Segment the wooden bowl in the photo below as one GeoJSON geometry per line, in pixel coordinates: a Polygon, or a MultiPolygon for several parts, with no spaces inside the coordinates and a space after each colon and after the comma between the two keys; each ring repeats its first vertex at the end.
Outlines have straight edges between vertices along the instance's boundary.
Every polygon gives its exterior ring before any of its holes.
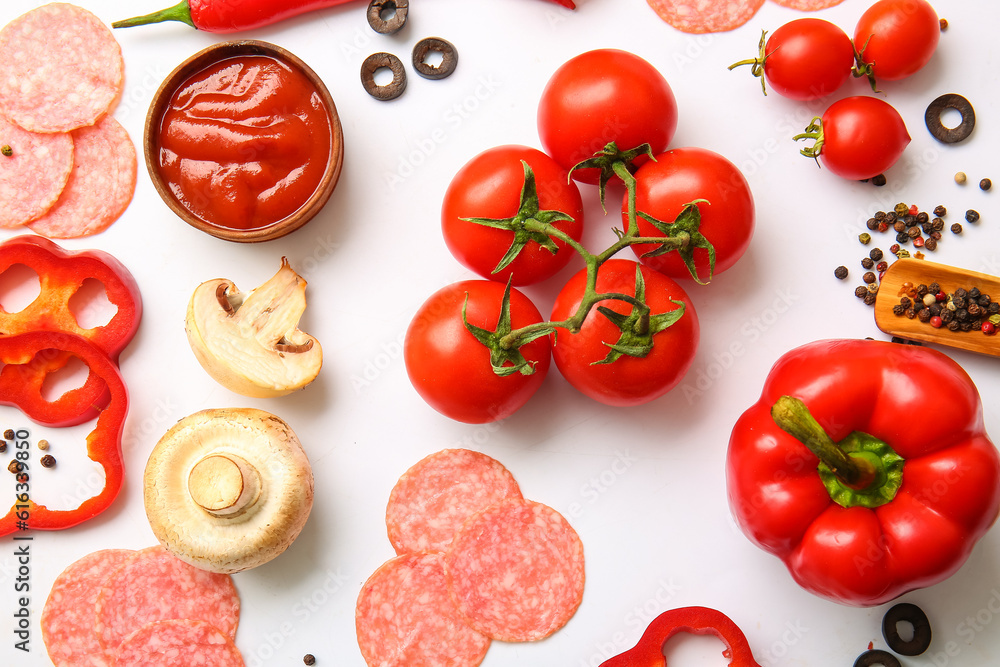
{"type": "Polygon", "coordinates": [[[267,42],[251,40],[221,42],[206,48],[190,57],[171,72],[155,93],[145,120],[143,143],[145,160],[148,172],[158,194],[175,214],[190,225],[215,237],[235,242],[250,243],[272,240],[286,235],[303,226],[319,212],[329,199],[339,179],[343,162],[343,131],[334,101],[323,81],[307,64],[286,49],[267,42]],[[266,226],[250,229],[236,229],[213,224],[195,215],[178,201],[164,180],[159,170],[158,139],[162,118],[176,89],[191,76],[222,60],[238,56],[268,56],[281,61],[305,75],[319,94],[329,114],[331,130],[330,154],[325,171],[315,191],[295,212],[266,226]]]}

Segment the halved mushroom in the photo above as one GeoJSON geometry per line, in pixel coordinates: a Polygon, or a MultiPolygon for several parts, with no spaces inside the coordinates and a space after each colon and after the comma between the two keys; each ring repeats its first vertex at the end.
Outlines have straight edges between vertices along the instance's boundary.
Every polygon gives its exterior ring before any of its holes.
{"type": "Polygon", "coordinates": [[[189,303],[186,319],[186,332],[193,352],[204,369],[218,382],[234,392],[251,397],[270,397],[281,396],[303,388],[316,378],[322,366],[322,350],[318,340],[296,328],[306,306],[305,291],[307,283],[290,266],[284,256],[279,271],[264,284],[248,293],[241,293],[232,281],[219,279],[204,282],[195,290],[189,303]]]}
{"type": "Polygon", "coordinates": [[[203,410],[179,421],[158,441],[147,462],[144,477],[144,500],[148,520],[156,537],[169,552],[194,566],[214,572],[233,573],[261,565],[281,554],[299,535],[312,509],[314,482],[309,461],[295,433],[283,420],[265,411],[247,408],[203,410]]]}

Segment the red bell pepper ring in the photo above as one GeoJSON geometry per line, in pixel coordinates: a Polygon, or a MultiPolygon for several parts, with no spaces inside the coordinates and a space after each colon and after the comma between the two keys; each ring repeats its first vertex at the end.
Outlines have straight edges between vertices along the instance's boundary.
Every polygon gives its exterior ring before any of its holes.
{"type": "Polygon", "coordinates": [[[845,605],[872,606],[887,602],[908,591],[941,582],[958,570],[1000,513],[1000,456],[985,432],[980,395],[967,373],[947,355],[925,347],[869,340],[827,340],[804,345],[785,354],[771,369],[758,402],[741,415],[732,432],[727,459],[727,481],[730,506],[738,524],[753,543],[782,559],[796,582],[812,593],[845,605]]]}
{"type": "MultiPolygon", "coordinates": [[[[229,33],[254,29],[277,23],[307,12],[339,6],[352,0],[182,0],[177,5],[145,15],[114,22],[111,27],[118,28],[132,27],[167,21],[177,21],[185,23],[199,30],[216,33],[229,33]]],[[[574,0],[551,0],[565,7],[575,9],[574,0]]]]}
{"type": "Polygon", "coordinates": [[[721,612],[710,608],[696,606],[669,610],[660,614],[651,622],[635,647],[602,663],[599,667],[667,667],[667,662],[663,650],[664,644],[674,635],[681,632],[696,634],[712,634],[719,638],[727,648],[722,654],[730,660],[730,667],[761,667],[754,658],[748,642],[742,630],[727,616],[721,612]]]}
{"type": "MultiPolygon", "coordinates": [[[[19,334],[37,330],[62,331],[85,337],[116,363],[122,351],[135,335],[141,319],[142,305],[137,283],[127,269],[111,255],[98,250],[67,251],[48,239],[36,236],[18,236],[0,243],[0,275],[13,265],[25,265],[38,275],[40,291],[37,297],[22,310],[12,313],[0,309],[0,334],[7,335],[19,334]],[[98,281],[103,287],[108,300],[117,310],[106,324],[87,329],[80,325],[71,307],[71,300],[88,278],[98,281]]],[[[56,402],[50,403],[40,398],[41,388],[47,374],[64,367],[70,355],[50,353],[19,369],[16,373],[28,383],[18,394],[27,414],[35,421],[53,426],[66,426],[81,423],[96,416],[96,410],[108,399],[107,390],[96,377],[88,377],[82,391],[75,391],[56,402]]]]}
{"type": "Polygon", "coordinates": [[[29,414],[23,393],[16,382],[18,369],[52,353],[69,354],[81,360],[109,391],[111,401],[100,411],[93,429],[87,438],[87,456],[103,468],[106,483],[99,493],[83,501],[77,509],[57,510],[35,503],[30,497],[30,477],[35,474],[35,467],[30,464],[17,473],[14,491],[15,495],[10,511],[0,521],[0,536],[27,529],[53,530],[71,527],[96,516],[108,508],[118,495],[123,485],[124,467],[121,446],[124,424],[128,409],[128,397],[126,387],[115,363],[101,350],[79,336],[63,332],[34,331],[30,333],[0,337],[0,363],[6,364],[0,376],[0,403],[17,407],[29,414]]]}

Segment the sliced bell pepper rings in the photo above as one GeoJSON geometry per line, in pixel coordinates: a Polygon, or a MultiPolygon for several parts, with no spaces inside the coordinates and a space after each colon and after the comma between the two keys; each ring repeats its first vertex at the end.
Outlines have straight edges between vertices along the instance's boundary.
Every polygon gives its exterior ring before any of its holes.
{"type": "MultiPolygon", "coordinates": [[[[127,269],[113,256],[98,250],[67,251],[45,237],[19,236],[0,243],[0,275],[13,265],[24,265],[38,274],[40,291],[37,297],[22,310],[12,313],[0,309],[0,334],[9,335],[39,330],[69,332],[86,338],[114,362],[136,333],[142,315],[142,305],[137,283],[127,269]],[[89,278],[102,284],[108,300],[117,310],[106,324],[87,329],[80,325],[73,311],[71,300],[89,278]]],[[[52,426],[68,426],[92,419],[108,398],[107,388],[91,373],[81,391],[76,391],[55,402],[44,401],[40,395],[46,375],[62,368],[68,363],[71,355],[50,353],[19,369],[17,373],[31,383],[21,395],[20,402],[34,421],[52,426]]]]}
{"type": "Polygon", "coordinates": [[[677,633],[712,634],[719,638],[726,647],[723,655],[730,659],[729,667],[761,667],[754,658],[748,642],[743,632],[728,616],[714,609],[696,606],[673,609],[662,613],[651,622],[635,647],[602,663],[599,667],[666,667],[667,663],[663,650],[664,644],[677,633]]]}
{"type": "Polygon", "coordinates": [[[873,606],[887,602],[908,591],[938,583],[957,571],[1000,513],[1000,456],[985,432],[980,395],[968,374],[948,356],[930,348],[871,340],[823,340],[787,352],[771,369],[758,401],[741,416],[732,431],[727,458],[727,481],[730,506],[738,524],[753,543],[782,559],[795,580],[811,593],[850,606],[873,606]]]}
{"type": "Polygon", "coordinates": [[[55,530],[74,526],[103,512],[119,494],[123,480],[123,463],[121,442],[128,405],[127,391],[116,364],[100,349],[79,336],[65,332],[35,331],[28,333],[0,337],[0,363],[4,364],[0,377],[0,403],[20,408],[30,417],[33,410],[39,410],[34,392],[24,388],[23,377],[32,377],[37,371],[37,360],[53,355],[70,355],[82,361],[109,392],[110,400],[100,412],[93,429],[87,438],[87,456],[103,468],[105,479],[104,487],[99,493],[83,501],[77,509],[55,510],[35,503],[26,490],[31,488],[28,481],[34,470],[29,466],[16,474],[12,507],[0,520],[0,536],[27,529],[55,530]]]}

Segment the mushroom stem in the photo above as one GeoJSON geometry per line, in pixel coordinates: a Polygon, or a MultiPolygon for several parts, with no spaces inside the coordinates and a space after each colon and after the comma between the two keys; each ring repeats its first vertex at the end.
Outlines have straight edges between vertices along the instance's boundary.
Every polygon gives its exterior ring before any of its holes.
{"type": "Polygon", "coordinates": [[[202,459],[192,468],[188,478],[188,490],[193,501],[208,513],[218,517],[232,517],[243,513],[255,503],[261,494],[261,483],[260,476],[256,469],[239,456],[228,453],[209,455],[202,459]]]}

